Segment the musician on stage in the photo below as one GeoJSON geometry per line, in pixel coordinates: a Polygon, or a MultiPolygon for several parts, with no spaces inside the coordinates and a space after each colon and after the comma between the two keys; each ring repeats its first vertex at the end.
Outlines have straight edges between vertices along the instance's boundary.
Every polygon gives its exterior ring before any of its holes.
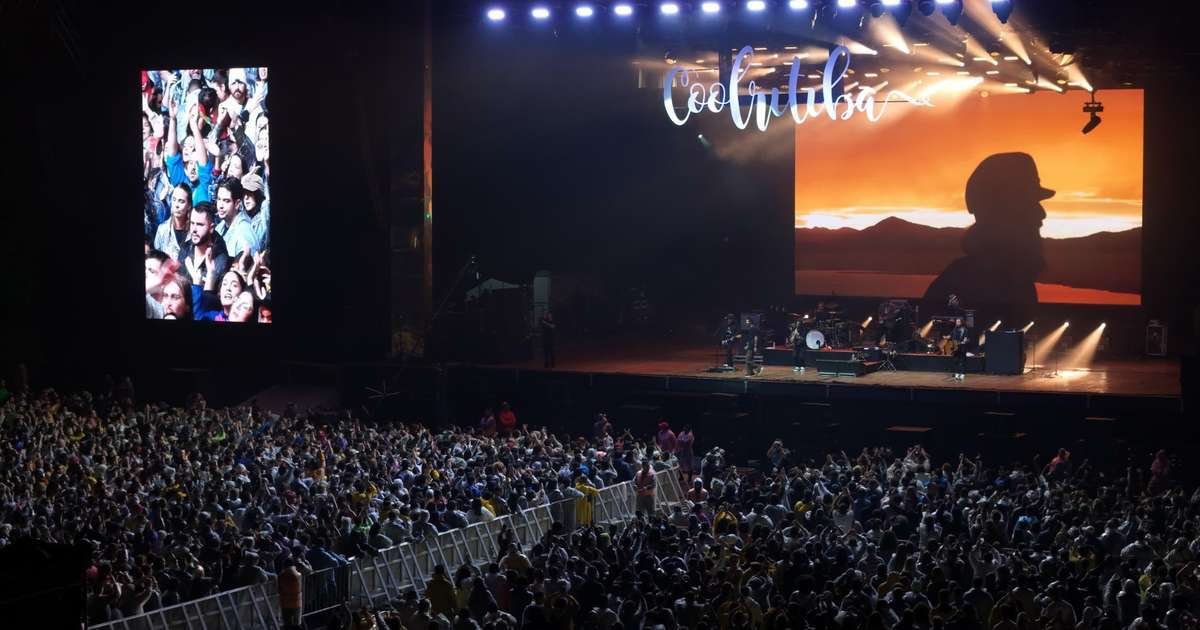
{"type": "Polygon", "coordinates": [[[726,315],[720,328],[717,335],[721,345],[725,351],[725,360],[724,367],[732,367],[733,363],[733,357],[734,343],[738,336],[738,331],[736,325],[737,321],[734,315],[731,313],[726,315]]]}
{"type": "Polygon", "coordinates": [[[796,320],[791,325],[791,330],[789,334],[788,342],[793,344],[793,371],[797,373],[803,374],[806,366],[806,356],[807,352],[806,335],[802,321],[796,320]]]}
{"type": "Polygon", "coordinates": [[[961,381],[965,381],[965,363],[967,347],[969,340],[969,333],[962,318],[955,319],[955,326],[951,333],[951,338],[954,348],[953,354],[956,368],[955,379],[961,381]]]}
{"type": "Polygon", "coordinates": [[[746,372],[747,376],[751,376],[756,373],[754,357],[757,351],[757,345],[759,333],[759,329],[757,323],[753,317],[747,316],[742,323],[742,331],[746,360],[746,372]]]}

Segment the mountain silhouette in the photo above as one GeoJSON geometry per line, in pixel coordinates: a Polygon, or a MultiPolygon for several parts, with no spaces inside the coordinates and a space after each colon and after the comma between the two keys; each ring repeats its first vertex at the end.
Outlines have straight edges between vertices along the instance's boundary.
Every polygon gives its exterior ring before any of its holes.
{"type": "MultiPolygon", "coordinates": [[[[966,228],[937,228],[914,223],[895,217],[888,217],[869,227],[859,230],[848,228],[795,228],[795,269],[800,270],[849,270],[904,274],[936,275],[954,260],[964,255],[960,245],[966,228]]],[[[1044,238],[1042,242],[1047,266],[1037,281],[1074,287],[1140,294],[1142,231],[1141,227],[1119,232],[1100,232],[1083,237],[1060,239],[1044,238]]]]}

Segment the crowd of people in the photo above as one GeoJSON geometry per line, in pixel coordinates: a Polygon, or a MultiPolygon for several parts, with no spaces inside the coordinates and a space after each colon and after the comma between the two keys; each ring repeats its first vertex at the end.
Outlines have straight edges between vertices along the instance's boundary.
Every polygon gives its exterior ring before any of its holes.
{"type": "Polygon", "coordinates": [[[1200,551],[1200,491],[1188,491],[1171,483],[1171,461],[1160,450],[1146,474],[1132,467],[1115,477],[1074,462],[1064,449],[1046,463],[994,465],[960,454],[955,461],[936,465],[920,445],[899,456],[884,448],[864,449],[855,457],[830,453],[823,461],[791,462],[789,450],[775,443],[761,470],[727,467],[720,448],[707,453],[684,503],[640,515],[632,523],[553,532],[526,553],[513,548],[481,571],[462,566],[452,577],[441,571],[430,580],[422,599],[413,594],[383,611],[360,611],[356,628],[598,628],[716,628],[975,629],[1194,629],[1200,574],[1195,558],[1200,551]]]}
{"type": "Polygon", "coordinates": [[[269,121],[267,105],[268,68],[246,68],[143,71],[141,85],[143,138],[145,294],[146,318],[267,323],[271,322],[270,219],[271,210],[269,121]]]}
{"type": "MultiPolygon", "coordinates": [[[[422,425],[369,423],[344,412],[333,419],[289,410],[279,415],[252,408],[211,409],[196,395],[186,408],[136,404],[132,383],[123,379],[101,394],[12,393],[0,407],[0,547],[26,537],[45,542],[90,545],[94,562],[88,572],[89,619],[97,623],[268,580],[289,565],[308,572],[346,564],[349,558],[377,554],[378,550],[531,507],[582,496],[640,474],[634,467],[664,469],[670,456],[628,436],[577,439],[517,424],[516,412],[505,402],[497,419],[488,412],[476,426],[432,430],[422,425]]],[[[581,522],[590,522],[591,511],[580,509],[581,522]]]]}
{"type": "Polygon", "coordinates": [[[854,456],[831,451],[820,461],[803,461],[777,440],[757,467],[734,467],[717,446],[685,466],[695,435],[662,423],[648,440],[639,440],[598,414],[590,436],[575,438],[521,425],[508,403],[465,428],[365,422],[347,414],[324,419],[290,410],[279,415],[250,408],[209,409],[198,395],[186,409],[136,404],[131,383],[122,380],[100,395],[13,392],[0,407],[0,547],[23,537],[91,546],[87,609],[92,622],[118,618],[231,588],[263,582],[292,566],[305,573],[343,565],[348,559],[537,505],[576,498],[576,528],[559,524],[531,547],[501,533],[499,556],[486,566],[439,567],[424,588],[347,622],[362,628],[721,628],[834,628],[876,630],[1192,628],[1200,592],[1200,491],[1173,482],[1171,460],[1160,451],[1145,470],[1132,466],[1116,476],[1075,460],[1063,449],[1047,462],[993,463],[959,454],[940,464],[919,445],[901,454],[867,447],[854,456]],[[597,488],[633,481],[639,510],[631,523],[597,523],[583,507],[597,488]],[[653,471],[674,468],[687,488],[683,501],[668,505],[654,497],[653,471]]]}

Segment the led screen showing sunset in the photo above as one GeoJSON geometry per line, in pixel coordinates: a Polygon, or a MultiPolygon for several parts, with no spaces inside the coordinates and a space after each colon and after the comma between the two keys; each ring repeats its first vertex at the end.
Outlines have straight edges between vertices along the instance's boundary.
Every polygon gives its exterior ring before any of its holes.
{"type": "MultiPolygon", "coordinates": [[[[1086,136],[1079,131],[1087,119],[1081,107],[1089,98],[1085,92],[971,95],[956,99],[933,99],[933,109],[893,104],[882,122],[811,120],[795,128],[796,294],[846,294],[918,297],[944,263],[961,254],[952,244],[917,261],[896,255],[896,268],[886,268],[879,262],[831,261],[820,254],[821,245],[833,238],[853,239],[853,231],[894,229],[903,225],[908,235],[919,234],[919,227],[939,229],[946,242],[974,221],[965,208],[964,191],[968,175],[987,155],[1020,151],[1034,157],[1042,184],[1058,193],[1042,203],[1047,215],[1040,231],[1050,264],[1037,282],[1040,302],[1136,304],[1140,302],[1140,230],[1142,223],[1143,91],[1121,90],[1098,93],[1105,107],[1102,124],[1086,136]],[[1068,268],[1079,252],[1095,254],[1098,266],[1119,265],[1108,278],[1068,268]],[[821,271],[857,273],[854,283],[839,282],[821,271]],[[894,275],[891,283],[869,281],[870,272],[894,275]],[[1055,257],[1068,259],[1055,267],[1055,257]]],[[[892,242],[891,246],[908,255],[921,250],[923,242],[892,242]]]]}

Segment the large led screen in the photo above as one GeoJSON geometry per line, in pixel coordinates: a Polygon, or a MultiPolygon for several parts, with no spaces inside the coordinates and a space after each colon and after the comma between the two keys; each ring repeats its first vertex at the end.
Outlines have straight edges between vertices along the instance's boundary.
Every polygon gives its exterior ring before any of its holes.
{"type": "Polygon", "coordinates": [[[141,72],[143,155],[145,309],[147,319],[271,323],[272,286],[270,158],[268,92],[268,69],[264,67],[149,70],[141,72]]]}
{"type": "Polygon", "coordinates": [[[1081,91],[964,95],[956,102],[935,101],[932,108],[893,103],[880,121],[812,119],[795,128],[795,292],[799,295],[870,296],[913,299],[937,306],[953,294],[966,306],[1050,303],[1137,305],[1141,300],[1143,152],[1143,93],[1139,89],[1098,93],[1104,108],[1098,125],[1082,134],[1091,116],[1082,110],[1090,95],[1081,91]]]}

